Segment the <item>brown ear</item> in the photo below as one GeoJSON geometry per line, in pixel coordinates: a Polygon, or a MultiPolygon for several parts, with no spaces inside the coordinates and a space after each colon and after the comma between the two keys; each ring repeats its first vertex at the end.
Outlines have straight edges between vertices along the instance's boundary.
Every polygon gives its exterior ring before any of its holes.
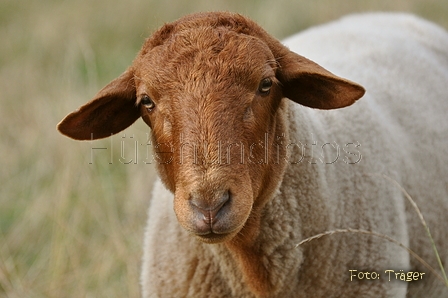
{"type": "Polygon", "coordinates": [[[293,52],[289,51],[289,53],[277,60],[281,64],[279,79],[282,84],[284,96],[302,105],[314,108],[323,109],[335,109],[349,106],[364,95],[365,91],[363,87],[351,81],[338,77],[312,61],[305,58],[293,52]]]}
{"type": "Polygon", "coordinates": [[[58,130],[63,134],[77,140],[87,140],[103,138],[122,131],[136,121],[140,116],[140,112],[138,106],[136,106],[136,93],[133,72],[128,70],[119,77],[111,82],[102,89],[98,93],[92,100],[75,111],[67,115],[57,126],[58,130]]]}

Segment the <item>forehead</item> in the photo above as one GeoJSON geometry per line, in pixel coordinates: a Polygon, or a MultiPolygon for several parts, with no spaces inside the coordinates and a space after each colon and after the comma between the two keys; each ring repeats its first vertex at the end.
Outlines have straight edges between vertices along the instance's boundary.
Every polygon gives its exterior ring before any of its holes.
{"type": "Polygon", "coordinates": [[[186,29],[173,33],[160,44],[145,52],[139,59],[136,69],[136,75],[145,82],[150,84],[155,88],[168,85],[183,89],[191,85],[202,86],[224,84],[257,85],[264,76],[271,76],[276,64],[274,57],[267,45],[258,38],[235,32],[223,27],[200,27],[186,29]]]}

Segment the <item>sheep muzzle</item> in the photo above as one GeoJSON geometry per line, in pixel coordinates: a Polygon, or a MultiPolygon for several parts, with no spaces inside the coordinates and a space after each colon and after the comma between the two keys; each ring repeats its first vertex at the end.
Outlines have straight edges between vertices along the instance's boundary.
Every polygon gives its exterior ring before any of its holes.
{"type": "Polygon", "coordinates": [[[203,182],[204,187],[197,188],[191,191],[176,190],[174,204],[174,209],[179,222],[181,226],[191,233],[195,235],[201,240],[207,243],[216,243],[228,240],[237,234],[242,228],[246,222],[251,212],[253,200],[251,195],[243,190],[238,193],[235,186],[229,188],[211,187],[203,182]]]}

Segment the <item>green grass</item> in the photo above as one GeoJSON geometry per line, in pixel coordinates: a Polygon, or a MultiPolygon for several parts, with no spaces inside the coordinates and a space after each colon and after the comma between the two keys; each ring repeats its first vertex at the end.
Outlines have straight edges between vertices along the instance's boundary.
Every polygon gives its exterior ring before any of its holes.
{"type": "MultiPolygon", "coordinates": [[[[113,154],[110,166],[110,150],[94,150],[94,164],[89,164],[92,147],[111,147],[110,139],[93,143],[72,141],[58,134],[55,127],[63,116],[91,98],[102,86],[122,72],[131,62],[146,36],[165,22],[171,21],[187,13],[203,10],[225,10],[236,11],[250,16],[274,35],[281,38],[312,25],[331,20],[347,13],[376,10],[401,10],[415,12],[448,28],[448,2],[443,0],[354,1],[325,0],[319,1],[254,0],[208,1],[164,1],[132,0],[119,3],[102,0],[59,1],[53,0],[31,1],[14,1],[2,0],[0,4],[0,183],[0,297],[139,297],[138,277],[139,273],[143,230],[154,171],[152,166],[144,164],[142,155],[138,164],[125,165],[119,162],[121,134],[112,139],[113,154]]],[[[141,142],[145,141],[148,130],[141,121],[127,131],[126,152],[132,152],[132,144],[127,137],[133,134],[141,142]]]]}

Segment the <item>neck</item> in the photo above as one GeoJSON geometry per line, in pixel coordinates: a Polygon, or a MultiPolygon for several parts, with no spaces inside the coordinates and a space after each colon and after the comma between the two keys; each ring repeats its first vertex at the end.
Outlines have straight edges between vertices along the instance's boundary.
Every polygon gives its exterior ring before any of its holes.
{"type": "Polygon", "coordinates": [[[292,214],[296,208],[295,204],[285,206],[283,194],[278,193],[274,197],[264,208],[263,214],[257,224],[258,235],[252,240],[247,239],[250,234],[240,234],[232,241],[226,244],[243,275],[244,280],[254,294],[258,297],[273,297],[288,289],[292,285],[288,281],[296,276],[302,259],[302,249],[295,247],[301,237],[300,219],[292,214]]]}
{"type": "MultiPolygon", "coordinates": [[[[318,194],[322,191],[317,183],[321,178],[319,166],[312,164],[308,157],[298,164],[286,163],[283,170],[280,181],[273,192],[269,193],[269,197],[263,205],[255,206],[250,219],[241,233],[226,245],[243,275],[244,281],[257,297],[274,297],[293,292],[297,285],[300,268],[306,254],[297,244],[303,239],[326,229],[328,222],[328,213],[322,197],[318,194]],[[303,175],[306,179],[300,179],[303,175]]],[[[299,124],[304,129],[299,132],[292,129],[287,129],[277,133],[286,137],[282,145],[285,146],[292,142],[310,143],[311,133],[309,123],[295,123],[290,126],[295,128],[299,124]],[[292,133],[291,140],[288,133],[292,133]]],[[[299,116],[304,122],[312,119],[307,119],[306,115],[299,116]]],[[[293,117],[293,110],[289,118],[293,117]]],[[[307,246],[308,249],[313,246],[307,246]]]]}
{"type": "Polygon", "coordinates": [[[280,190],[283,184],[283,177],[287,171],[286,148],[289,137],[288,120],[288,107],[285,99],[277,112],[274,128],[269,134],[269,152],[273,153],[263,171],[265,174],[263,186],[259,192],[252,209],[251,215],[242,231],[231,241],[225,244],[236,263],[243,276],[244,282],[257,297],[271,297],[288,288],[287,280],[297,273],[302,257],[301,250],[295,247],[301,237],[300,220],[297,215],[297,205],[294,199],[288,201],[280,190]],[[293,257],[296,261],[287,261],[293,257]]]}

